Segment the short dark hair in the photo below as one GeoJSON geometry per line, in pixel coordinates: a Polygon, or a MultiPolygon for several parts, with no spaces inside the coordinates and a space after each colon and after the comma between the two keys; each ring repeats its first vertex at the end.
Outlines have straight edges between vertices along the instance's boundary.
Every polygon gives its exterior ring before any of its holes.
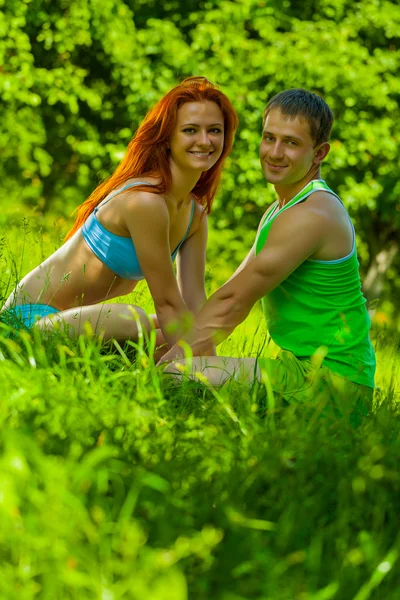
{"type": "Polygon", "coordinates": [[[330,136],[334,119],[334,114],[326,102],[318,95],[302,88],[292,88],[279,93],[272,97],[269,101],[264,112],[264,122],[271,109],[279,109],[283,115],[293,118],[300,116],[304,117],[309,123],[311,136],[316,145],[323,143],[328,141],[330,136]]]}

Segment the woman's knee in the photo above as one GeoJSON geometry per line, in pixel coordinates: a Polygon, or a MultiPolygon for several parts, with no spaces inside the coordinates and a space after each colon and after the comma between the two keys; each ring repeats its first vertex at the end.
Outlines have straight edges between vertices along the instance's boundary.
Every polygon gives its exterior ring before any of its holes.
{"type": "Polygon", "coordinates": [[[141,327],[149,331],[154,327],[153,322],[150,316],[141,308],[137,306],[133,305],[120,305],[123,307],[120,313],[120,317],[129,322],[130,321],[136,325],[137,327],[141,327]]]}
{"type": "Polygon", "coordinates": [[[54,329],[54,321],[56,320],[57,323],[59,323],[60,319],[57,319],[55,315],[50,315],[46,316],[36,320],[32,327],[33,328],[39,330],[43,331],[42,332],[46,331],[50,331],[54,329]]]}
{"type": "Polygon", "coordinates": [[[37,320],[31,329],[38,331],[38,330],[43,334],[47,333],[52,335],[56,333],[70,337],[74,337],[76,335],[77,331],[73,324],[69,323],[68,321],[63,318],[62,313],[51,315],[43,317],[37,320]]]}

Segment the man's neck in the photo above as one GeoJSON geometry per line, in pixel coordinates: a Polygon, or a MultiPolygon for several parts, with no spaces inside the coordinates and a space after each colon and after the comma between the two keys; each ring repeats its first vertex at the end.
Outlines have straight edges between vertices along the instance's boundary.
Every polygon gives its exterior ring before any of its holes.
{"type": "Polygon", "coordinates": [[[310,174],[293,184],[285,185],[280,185],[278,184],[274,186],[278,197],[279,207],[281,208],[287,204],[291,200],[310,182],[321,178],[320,172],[319,168],[316,173],[310,174]]]}

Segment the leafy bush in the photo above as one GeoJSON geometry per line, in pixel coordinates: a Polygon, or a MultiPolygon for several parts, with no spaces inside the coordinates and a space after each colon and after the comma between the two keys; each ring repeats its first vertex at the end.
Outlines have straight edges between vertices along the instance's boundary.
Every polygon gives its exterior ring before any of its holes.
{"type": "Polygon", "coordinates": [[[341,195],[357,225],[362,270],[369,274],[365,287],[371,299],[380,296],[381,287],[394,298],[398,287],[399,192],[398,171],[399,69],[400,7],[394,0],[308,0],[302,3],[252,0],[216,0],[161,3],[125,0],[102,0],[101,11],[91,0],[30,0],[7,0],[0,15],[0,61],[4,65],[0,80],[0,96],[5,106],[0,125],[0,144],[3,160],[0,170],[2,201],[5,208],[21,200],[41,211],[51,209],[65,218],[118,163],[129,140],[148,108],[184,76],[202,74],[219,83],[239,112],[241,124],[214,211],[214,226],[219,232],[228,229],[247,235],[247,230],[255,230],[264,208],[274,195],[265,187],[259,167],[258,152],[262,113],[268,98],[285,88],[304,87],[321,94],[333,108],[336,116],[331,153],[323,172],[330,185],[341,195]]]}

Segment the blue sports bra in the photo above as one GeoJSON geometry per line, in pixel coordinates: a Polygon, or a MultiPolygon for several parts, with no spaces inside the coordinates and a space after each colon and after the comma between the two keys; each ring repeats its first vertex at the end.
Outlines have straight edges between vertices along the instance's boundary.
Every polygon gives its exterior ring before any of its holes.
{"type": "MultiPolygon", "coordinates": [[[[85,241],[94,254],[109,268],[117,275],[122,278],[132,280],[140,280],[145,278],[140,266],[132,239],[129,237],[120,236],[110,232],[100,223],[96,215],[99,208],[110,200],[119,193],[131,187],[146,184],[146,182],[134,182],[125,186],[100,203],[94,210],[92,214],[87,218],[82,227],[82,234],[85,241]]],[[[183,238],[174,251],[171,257],[173,261],[186,238],[192,224],[195,206],[195,200],[193,200],[191,213],[188,228],[183,238]]]]}

